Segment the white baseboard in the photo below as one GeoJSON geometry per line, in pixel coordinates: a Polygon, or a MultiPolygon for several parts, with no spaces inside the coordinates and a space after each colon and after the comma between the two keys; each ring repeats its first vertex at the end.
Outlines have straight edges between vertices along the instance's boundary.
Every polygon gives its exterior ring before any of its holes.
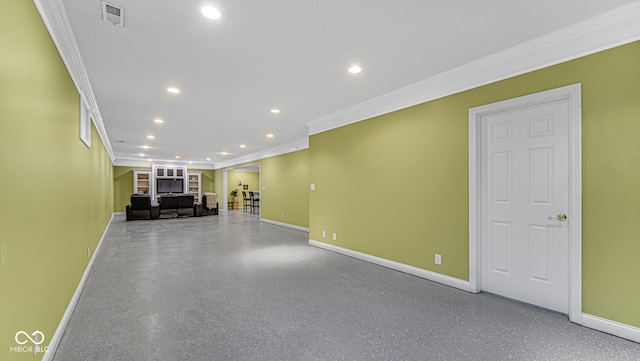
{"type": "Polygon", "coordinates": [[[42,361],[52,361],[65,330],[68,323],[79,300],[81,294],[102,244],[106,234],[115,216],[120,213],[114,213],[107,225],[98,244],[95,249],[91,258],[77,287],[75,292],[54,334],[42,359],[42,361]]]}
{"type": "Polygon", "coordinates": [[[126,215],[126,212],[114,212],[113,215],[126,215]]]}
{"type": "Polygon", "coordinates": [[[260,221],[271,224],[279,226],[293,229],[309,233],[309,228],[294,225],[275,221],[267,219],[261,218],[260,217],[260,221]]]}
{"type": "Polygon", "coordinates": [[[590,328],[610,334],[636,342],[640,343],[640,328],[628,325],[614,321],[583,313],[582,316],[582,325],[590,328]]]}
{"type": "MultiPolygon", "coordinates": [[[[351,257],[372,263],[402,272],[443,284],[469,292],[474,292],[470,286],[469,282],[448,276],[429,271],[404,264],[370,255],[317,241],[309,240],[309,245],[321,248],[351,257]]],[[[582,313],[580,322],[583,326],[613,335],[636,342],[640,343],[640,328],[591,315],[582,313]]]]}
{"type": "Polygon", "coordinates": [[[372,263],[388,268],[446,285],[469,292],[474,292],[471,287],[469,282],[464,280],[444,275],[412,266],[397,262],[363,253],[324,243],[309,239],[309,245],[317,247],[345,255],[351,257],[372,263]]]}
{"type": "MultiPolygon", "coordinates": [[[[359,252],[309,239],[309,245],[341,254],[409,274],[446,285],[469,292],[473,292],[468,281],[463,280],[433,272],[397,262],[359,252]]],[[[42,359],[44,361],[52,361],[67,325],[76,306],[107,232],[115,216],[123,212],[116,212],[112,216],[106,227],[100,240],[96,247],[73,296],[54,334],[42,359]]],[[[582,325],[586,327],[640,343],[640,328],[613,321],[584,313],[582,313],[582,325]]],[[[308,232],[307,228],[261,218],[262,222],[308,232]]]]}

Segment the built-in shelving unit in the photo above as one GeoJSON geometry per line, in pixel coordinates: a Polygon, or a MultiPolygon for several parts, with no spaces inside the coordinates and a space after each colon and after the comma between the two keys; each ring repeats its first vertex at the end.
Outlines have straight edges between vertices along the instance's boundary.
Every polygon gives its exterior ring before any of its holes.
{"type": "Polygon", "coordinates": [[[154,201],[156,200],[158,194],[169,193],[188,193],[187,167],[183,165],[161,164],[153,164],[152,167],[151,194],[154,201]]]}
{"type": "Polygon", "coordinates": [[[151,194],[151,185],[152,179],[150,171],[146,171],[134,170],[134,179],[133,192],[137,194],[151,194]]]}
{"type": "Polygon", "coordinates": [[[189,193],[194,195],[194,199],[197,203],[198,202],[200,201],[201,189],[201,172],[189,172],[188,175],[188,193],[189,193]]]}
{"type": "Polygon", "coordinates": [[[170,178],[183,179],[187,171],[187,168],[183,166],[171,166],[157,165],[153,165],[154,174],[156,178],[170,178]]]}
{"type": "Polygon", "coordinates": [[[156,195],[162,193],[189,193],[194,195],[194,200],[199,203],[201,196],[201,180],[202,176],[201,172],[187,172],[187,166],[167,165],[153,165],[151,170],[133,170],[133,193],[142,194],[151,194],[152,200],[156,201],[156,195]]]}

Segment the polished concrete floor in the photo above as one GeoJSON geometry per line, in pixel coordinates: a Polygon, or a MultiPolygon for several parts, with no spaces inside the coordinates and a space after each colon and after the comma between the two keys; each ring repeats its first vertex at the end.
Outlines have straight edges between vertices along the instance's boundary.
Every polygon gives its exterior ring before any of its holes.
{"type": "Polygon", "coordinates": [[[471,294],[392,270],[307,245],[308,233],[259,222],[256,215],[235,211],[220,216],[125,222],[124,216],[116,216],[109,229],[84,290],[55,356],[54,361],[93,360],[172,360],[522,360],[640,360],[640,345],[570,323],[566,317],[485,294],[471,294]]]}

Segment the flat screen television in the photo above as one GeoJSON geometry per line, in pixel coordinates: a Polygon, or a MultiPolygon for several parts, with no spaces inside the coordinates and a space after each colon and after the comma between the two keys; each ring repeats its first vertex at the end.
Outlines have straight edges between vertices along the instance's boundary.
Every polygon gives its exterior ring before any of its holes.
{"type": "Polygon", "coordinates": [[[156,193],[160,194],[167,193],[183,193],[184,191],[183,183],[183,179],[157,179],[157,189],[156,193]]]}

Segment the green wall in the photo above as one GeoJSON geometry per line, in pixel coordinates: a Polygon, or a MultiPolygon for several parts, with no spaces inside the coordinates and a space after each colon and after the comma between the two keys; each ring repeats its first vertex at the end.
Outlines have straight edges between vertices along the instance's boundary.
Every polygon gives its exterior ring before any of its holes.
{"type": "Polygon", "coordinates": [[[318,190],[310,192],[310,238],[462,279],[468,279],[468,108],[582,82],[583,153],[583,312],[634,326],[640,327],[640,290],[636,279],[640,271],[638,235],[640,231],[640,166],[640,41],[388,114],[311,136],[309,157],[310,183],[315,183],[318,190]],[[336,242],[321,238],[322,230],[338,233],[336,242]],[[443,266],[433,265],[434,252],[443,255],[443,266]]]}
{"type": "Polygon", "coordinates": [[[207,192],[211,192],[215,193],[215,170],[192,169],[189,169],[189,171],[197,172],[201,172],[201,193],[207,192]]]}
{"type": "Polygon", "coordinates": [[[261,160],[262,186],[267,188],[261,192],[261,218],[306,228],[309,228],[309,149],[299,151],[261,160]]]}
{"type": "Polygon", "coordinates": [[[468,150],[467,127],[464,110],[455,114],[456,108],[433,102],[319,134],[310,137],[310,182],[316,184],[316,190],[310,192],[310,238],[319,241],[464,279],[468,279],[468,150]],[[432,266],[435,253],[442,254],[444,262],[439,268],[432,266]],[[331,241],[330,234],[337,233],[337,241],[331,241]],[[322,231],[327,231],[327,239],[322,239],[322,231]],[[450,121],[455,116],[462,121],[450,121]]]}
{"type": "Polygon", "coordinates": [[[113,176],[114,188],[114,212],[125,212],[126,205],[130,203],[130,196],[133,192],[133,171],[138,170],[151,171],[151,168],[137,167],[114,166],[113,176]]]}
{"type": "MultiPolygon", "coordinates": [[[[151,171],[152,167],[140,167],[114,166],[113,176],[114,186],[114,212],[125,212],[126,205],[130,203],[130,196],[133,192],[133,170],[140,170],[151,171]]],[[[214,192],[215,188],[215,170],[208,170],[192,168],[188,168],[188,172],[201,172],[201,192],[214,192]]]]}
{"type": "MultiPolygon", "coordinates": [[[[261,218],[305,228],[309,228],[309,149],[295,152],[243,164],[239,164],[226,168],[216,170],[216,193],[223,194],[223,179],[225,170],[237,168],[244,165],[260,163],[261,174],[254,173],[255,181],[247,178],[252,173],[229,170],[227,174],[228,192],[236,188],[241,189],[237,184],[237,178],[242,178],[243,183],[248,183],[250,190],[261,190],[261,218]],[[257,180],[261,178],[260,186],[257,180]],[[263,191],[260,187],[266,187],[263,191]]],[[[239,192],[240,207],[242,205],[242,196],[239,192]]]]}
{"type": "Polygon", "coordinates": [[[258,172],[232,171],[227,172],[228,182],[228,188],[229,192],[234,189],[238,189],[238,195],[241,205],[243,186],[237,184],[239,178],[241,179],[243,185],[248,185],[248,190],[245,192],[252,191],[260,191],[260,173],[258,172]]]}
{"type": "MultiPolygon", "coordinates": [[[[79,140],[79,95],[32,1],[16,0],[3,0],[0,4],[0,12],[6,15],[0,23],[0,80],[0,163],[5,172],[0,183],[5,190],[0,211],[0,341],[0,360],[34,359],[32,355],[10,352],[10,347],[18,346],[13,339],[18,331],[32,332],[39,329],[45,336],[44,346],[48,345],[74,293],[90,259],[87,255],[88,248],[92,255],[113,213],[113,169],[111,161],[96,130],[92,127],[92,145],[89,149],[79,140]]],[[[35,359],[43,358],[41,353],[35,359]]]]}
{"type": "Polygon", "coordinates": [[[224,174],[222,169],[216,169],[214,175],[214,191],[218,196],[219,209],[221,210],[226,209],[226,205],[222,203],[224,202],[223,194],[223,178],[224,174]]]}

